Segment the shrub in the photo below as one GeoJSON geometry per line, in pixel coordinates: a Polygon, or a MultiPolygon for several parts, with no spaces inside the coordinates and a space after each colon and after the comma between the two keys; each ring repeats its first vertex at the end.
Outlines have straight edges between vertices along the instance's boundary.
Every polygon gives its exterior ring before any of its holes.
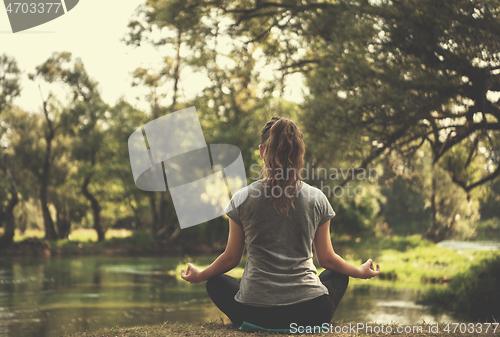
{"type": "Polygon", "coordinates": [[[492,258],[486,259],[471,267],[465,272],[456,275],[446,288],[442,289],[432,289],[423,295],[421,303],[453,311],[458,315],[468,316],[477,319],[492,321],[492,317],[498,320],[500,316],[500,254],[492,258]]]}

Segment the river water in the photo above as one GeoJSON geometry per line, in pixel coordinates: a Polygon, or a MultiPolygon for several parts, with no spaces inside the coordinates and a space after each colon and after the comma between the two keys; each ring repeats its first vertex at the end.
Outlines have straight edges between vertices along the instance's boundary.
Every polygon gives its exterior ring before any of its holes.
{"type": "MultiPolygon", "coordinates": [[[[89,257],[15,258],[0,258],[0,337],[39,337],[64,335],[66,333],[101,327],[143,325],[171,321],[196,322],[219,321],[223,314],[212,304],[205,291],[204,284],[192,285],[177,278],[167,272],[175,269],[179,262],[179,258],[149,257],[89,257]]],[[[414,304],[419,292],[415,290],[370,286],[369,281],[360,285],[350,286],[334,317],[334,321],[412,324],[456,321],[455,317],[442,313],[433,313],[427,307],[414,304]]],[[[195,262],[206,264],[208,260],[195,262]]]]}

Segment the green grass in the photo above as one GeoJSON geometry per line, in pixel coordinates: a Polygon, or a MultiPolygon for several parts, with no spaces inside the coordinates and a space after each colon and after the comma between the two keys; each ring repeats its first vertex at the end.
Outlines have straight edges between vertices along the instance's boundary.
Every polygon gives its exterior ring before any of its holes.
{"type": "Polygon", "coordinates": [[[418,247],[430,247],[435,245],[431,242],[423,239],[419,235],[403,236],[396,236],[396,235],[388,237],[383,236],[381,237],[358,238],[354,239],[348,236],[344,236],[337,238],[333,235],[332,237],[334,244],[337,244],[349,250],[362,251],[379,250],[388,249],[400,251],[404,251],[418,247]]]}
{"type": "MultiPolygon", "coordinates": [[[[94,229],[84,228],[80,228],[72,231],[71,232],[67,239],[61,240],[56,240],[59,241],[86,242],[97,242],[98,238],[96,231],[94,229]]],[[[28,238],[36,238],[43,239],[45,235],[44,231],[35,229],[29,229],[22,233],[17,229],[16,229],[14,237],[14,242],[19,242],[24,240],[28,238]]],[[[105,236],[106,239],[121,238],[125,238],[130,236],[134,233],[132,231],[123,229],[107,229],[105,236]]]]}
{"type": "MultiPolygon", "coordinates": [[[[161,324],[153,325],[130,327],[115,327],[81,332],[74,334],[66,335],[66,337],[140,337],[138,336],[157,337],[171,336],[175,337],[196,336],[228,337],[261,336],[284,336],[280,334],[264,332],[255,332],[251,333],[245,332],[239,330],[227,329],[225,325],[220,322],[215,322],[199,324],[166,322],[161,324]]],[[[435,336],[439,337],[450,336],[464,336],[459,332],[453,333],[453,328],[450,333],[443,331],[446,325],[441,322],[438,326],[438,332],[429,331],[429,325],[425,324],[410,326],[413,329],[422,329],[422,333],[413,332],[407,333],[396,333],[398,327],[407,328],[403,325],[387,324],[384,325],[384,333],[361,333],[362,329],[359,334],[349,333],[337,333],[333,330],[333,334],[327,333],[321,333],[307,334],[303,336],[318,337],[328,335],[334,335],[340,337],[354,336],[358,337],[369,336],[392,336],[396,335],[401,337],[414,336],[435,336]],[[388,327],[391,327],[392,333],[387,333],[388,327]]],[[[468,336],[500,336],[500,328],[494,333],[490,332],[486,333],[482,332],[467,333],[468,336]]],[[[336,326],[349,326],[349,324],[356,326],[357,322],[345,323],[341,322],[339,323],[332,323],[334,330],[336,326]]],[[[374,327],[377,324],[370,324],[374,327]]]]}
{"type": "MultiPolygon", "coordinates": [[[[113,254],[123,254],[123,252],[132,252],[136,254],[155,254],[157,246],[153,237],[150,233],[120,229],[108,229],[105,234],[105,240],[98,243],[96,231],[92,229],[79,228],[71,232],[67,239],[47,240],[44,239],[44,232],[41,230],[26,230],[23,234],[16,230],[14,238],[14,243],[20,243],[26,240],[35,238],[46,241],[56,250],[58,255],[73,254],[75,253],[112,255],[113,254]]],[[[18,254],[26,253],[20,248],[18,254]]],[[[29,248],[27,251],[32,252],[29,248]]]]}
{"type": "Polygon", "coordinates": [[[14,242],[19,242],[24,240],[28,238],[34,238],[43,239],[45,235],[44,231],[42,230],[29,229],[25,231],[22,234],[17,228],[15,231],[14,239],[13,237],[14,242]]]}
{"type": "MultiPolygon", "coordinates": [[[[373,240],[345,241],[339,240],[338,245],[334,243],[334,248],[341,256],[353,265],[358,266],[369,258],[380,265],[381,272],[378,277],[370,280],[370,284],[381,286],[412,288],[427,288],[448,283],[454,276],[470,267],[477,262],[494,256],[496,253],[492,251],[457,251],[439,247],[431,242],[422,239],[418,236],[401,237],[394,236],[386,238],[378,238],[373,240]],[[335,246],[340,246],[337,250],[335,246]]],[[[363,280],[351,279],[353,284],[366,282],[363,280]]]]}
{"type": "Polygon", "coordinates": [[[381,272],[378,279],[387,280],[396,280],[399,282],[403,282],[407,285],[411,283],[446,283],[456,275],[478,261],[488,258],[496,254],[491,251],[465,251],[461,252],[447,249],[435,246],[429,247],[417,247],[404,252],[387,249],[382,251],[376,262],[381,265],[381,272]]]}
{"type": "MultiPolygon", "coordinates": [[[[379,276],[369,280],[351,279],[349,284],[365,284],[369,281],[369,285],[396,288],[409,288],[426,290],[433,288],[442,288],[458,274],[485,259],[490,258],[499,253],[491,251],[465,251],[461,252],[439,247],[429,242],[416,237],[403,238],[395,237],[391,239],[384,239],[381,244],[382,247],[394,247],[400,249],[378,249],[373,243],[361,242],[357,243],[357,247],[343,247],[339,254],[350,263],[356,266],[362,265],[369,257],[382,268],[379,276]]],[[[182,268],[186,269],[188,261],[200,269],[206,267],[216,257],[207,257],[202,260],[189,258],[182,261],[178,264],[175,270],[170,271],[170,275],[175,275],[181,281],[180,272],[182,268]]],[[[241,279],[245,262],[245,258],[240,265],[227,274],[241,279]]],[[[325,269],[316,265],[319,274],[325,269]]]]}
{"type": "Polygon", "coordinates": [[[478,240],[498,240],[500,237],[500,218],[491,218],[491,219],[480,221],[477,226],[476,230],[477,236],[473,239],[478,240]]]}
{"type": "Polygon", "coordinates": [[[479,319],[486,319],[491,320],[492,317],[500,317],[500,254],[496,254],[494,257],[480,261],[469,268],[457,274],[447,287],[439,289],[432,289],[424,294],[421,302],[425,304],[429,304],[435,307],[442,308],[455,312],[459,318],[462,315],[479,319]]]}

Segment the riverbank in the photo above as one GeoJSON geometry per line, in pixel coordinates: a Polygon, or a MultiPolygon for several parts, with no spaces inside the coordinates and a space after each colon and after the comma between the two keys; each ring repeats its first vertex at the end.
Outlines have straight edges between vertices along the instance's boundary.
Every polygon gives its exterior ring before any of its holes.
{"type": "Polygon", "coordinates": [[[71,233],[68,239],[53,240],[44,240],[42,231],[32,231],[26,234],[15,236],[12,244],[6,247],[0,247],[0,256],[7,257],[21,256],[38,257],[86,255],[120,256],[176,256],[213,255],[222,252],[224,248],[223,244],[207,242],[203,237],[196,237],[184,238],[170,242],[156,242],[150,234],[145,232],[133,232],[125,230],[108,230],[104,241],[98,243],[95,231],[91,229],[78,229],[71,233]]]}
{"type": "MultiPolygon", "coordinates": [[[[449,284],[457,274],[486,259],[499,255],[499,251],[478,251],[471,250],[461,251],[442,247],[421,238],[417,235],[403,237],[396,236],[379,238],[375,240],[333,240],[335,251],[346,260],[355,265],[360,265],[369,258],[381,265],[381,272],[378,277],[370,280],[370,284],[379,286],[396,288],[400,287],[421,289],[429,286],[449,284]]],[[[193,262],[191,257],[215,257],[225,249],[224,245],[210,242],[204,237],[178,238],[172,242],[162,243],[156,242],[150,234],[143,232],[134,232],[123,230],[108,230],[105,241],[98,242],[94,231],[90,229],[79,229],[72,232],[68,239],[52,241],[42,239],[43,232],[27,233],[35,237],[16,236],[13,244],[7,247],[0,247],[0,257],[28,256],[26,257],[76,256],[160,256],[179,257],[179,265],[174,269],[168,271],[170,275],[175,276],[180,280],[180,271],[189,262],[193,262]]],[[[232,272],[232,276],[240,278],[244,267],[244,262],[232,272]]],[[[353,279],[352,283],[362,283],[365,281],[353,279]]],[[[317,265],[319,274],[324,270],[317,265]]],[[[197,267],[206,267],[205,264],[197,267]]]]}
{"type": "MultiPolygon", "coordinates": [[[[204,322],[218,321],[219,313],[207,297],[204,284],[190,284],[180,279],[180,269],[190,262],[201,267],[209,264],[217,256],[212,254],[173,256],[164,255],[147,257],[128,254],[121,256],[104,256],[93,251],[90,256],[55,256],[51,258],[2,258],[0,272],[2,276],[0,294],[8,305],[2,314],[9,316],[9,329],[15,332],[11,336],[37,336],[37,332],[44,330],[47,336],[67,334],[92,329],[86,334],[100,333],[104,336],[150,336],[152,332],[142,329],[161,322],[192,322],[195,331],[188,330],[184,325],[178,325],[181,335],[227,335],[227,331],[222,326],[214,330],[199,330],[201,326],[206,328],[204,322]],[[119,324],[115,334],[109,330],[95,330],[119,324]],[[124,326],[136,326],[138,330],[124,330],[124,326]]],[[[467,270],[487,257],[499,253],[484,251],[457,251],[440,247],[416,237],[388,237],[370,241],[349,240],[344,242],[333,239],[336,252],[357,266],[368,257],[381,264],[383,272],[379,277],[369,280],[351,279],[351,287],[336,318],[350,322],[360,320],[388,323],[391,319],[400,323],[417,324],[423,322],[460,322],[462,318],[449,312],[436,313],[415,303],[419,296],[433,287],[444,290],[449,288],[448,280],[456,278],[459,272],[467,270]]],[[[135,241],[148,245],[148,238],[131,237],[115,239],[123,248],[135,241]]],[[[83,252],[98,244],[108,248],[109,243],[83,242],[83,252]]],[[[241,278],[245,261],[231,272],[232,277],[241,278]]],[[[486,285],[481,287],[489,297],[496,298],[494,289],[486,285]]],[[[159,336],[172,335],[175,331],[159,331],[159,336]]],[[[63,245],[78,246],[79,242],[67,242],[63,245]]],[[[465,322],[478,322],[472,318],[463,318],[465,322]]]]}
{"type": "MultiPolygon", "coordinates": [[[[171,337],[204,336],[221,337],[230,336],[238,337],[249,336],[284,336],[282,334],[263,332],[249,333],[238,330],[230,329],[220,322],[216,322],[201,324],[177,323],[166,322],[161,324],[147,326],[127,327],[117,327],[83,332],[64,336],[67,337],[107,337],[111,336],[122,337],[142,336],[155,337],[173,336],[171,337]]],[[[330,326],[319,333],[308,334],[305,336],[318,337],[330,334],[340,337],[357,336],[355,337],[368,336],[372,337],[379,336],[391,336],[396,335],[401,337],[410,336],[438,336],[436,337],[463,336],[458,325],[454,334],[454,326],[447,323],[443,323],[436,325],[429,325],[425,324],[412,326],[397,325],[393,324],[359,323],[365,325],[354,333],[350,332],[345,333],[341,332],[335,332],[335,326],[339,331],[342,327],[346,331],[350,328],[354,330],[358,323],[334,323],[330,326]],[[372,328],[372,332],[369,331],[368,325],[372,328]],[[450,330],[445,332],[447,325],[450,330]],[[378,331],[383,330],[384,332],[375,333],[378,331]],[[398,329],[403,332],[398,333],[398,329]]],[[[485,332],[487,326],[481,327],[483,331],[479,332],[479,325],[476,325],[473,333],[466,332],[468,336],[500,336],[500,329],[498,326],[495,332],[492,332],[495,326],[491,325],[489,331],[485,332]]]]}

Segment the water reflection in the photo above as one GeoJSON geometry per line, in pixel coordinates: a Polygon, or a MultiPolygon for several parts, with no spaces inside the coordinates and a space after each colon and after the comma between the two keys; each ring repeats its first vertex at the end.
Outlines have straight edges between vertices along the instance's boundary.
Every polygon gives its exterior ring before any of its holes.
{"type": "Polygon", "coordinates": [[[453,317],[444,313],[431,313],[428,307],[422,305],[414,304],[420,291],[411,289],[395,289],[383,287],[375,287],[367,285],[365,286],[352,286],[346,293],[338,308],[334,318],[335,321],[354,322],[367,322],[388,323],[407,324],[448,322],[457,321],[453,317]]]}
{"type": "MultiPolygon", "coordinates": [[[[192,285],[179,280],[167,272],[176,268],[179,260],[175,258],[89,257],[69,257],[65,258],[38,259],[30,258],[0,259],[0,337],[52,336],[105,326],[126,326],[152,324],[168,321],[202,322],[218,320],[224,315],[211,303],[206,293],[204,284],[192,285]]],[[[334,317],[335,321],[364,322],[396,322],[402,324],[454,321],[446,315],[431,314],[427,308],[414,303],[418,293],[410,290],[356,286],[350,286],[334,317]]],[[[202,264],[209,261],[195,261],[202,264]]]]}

